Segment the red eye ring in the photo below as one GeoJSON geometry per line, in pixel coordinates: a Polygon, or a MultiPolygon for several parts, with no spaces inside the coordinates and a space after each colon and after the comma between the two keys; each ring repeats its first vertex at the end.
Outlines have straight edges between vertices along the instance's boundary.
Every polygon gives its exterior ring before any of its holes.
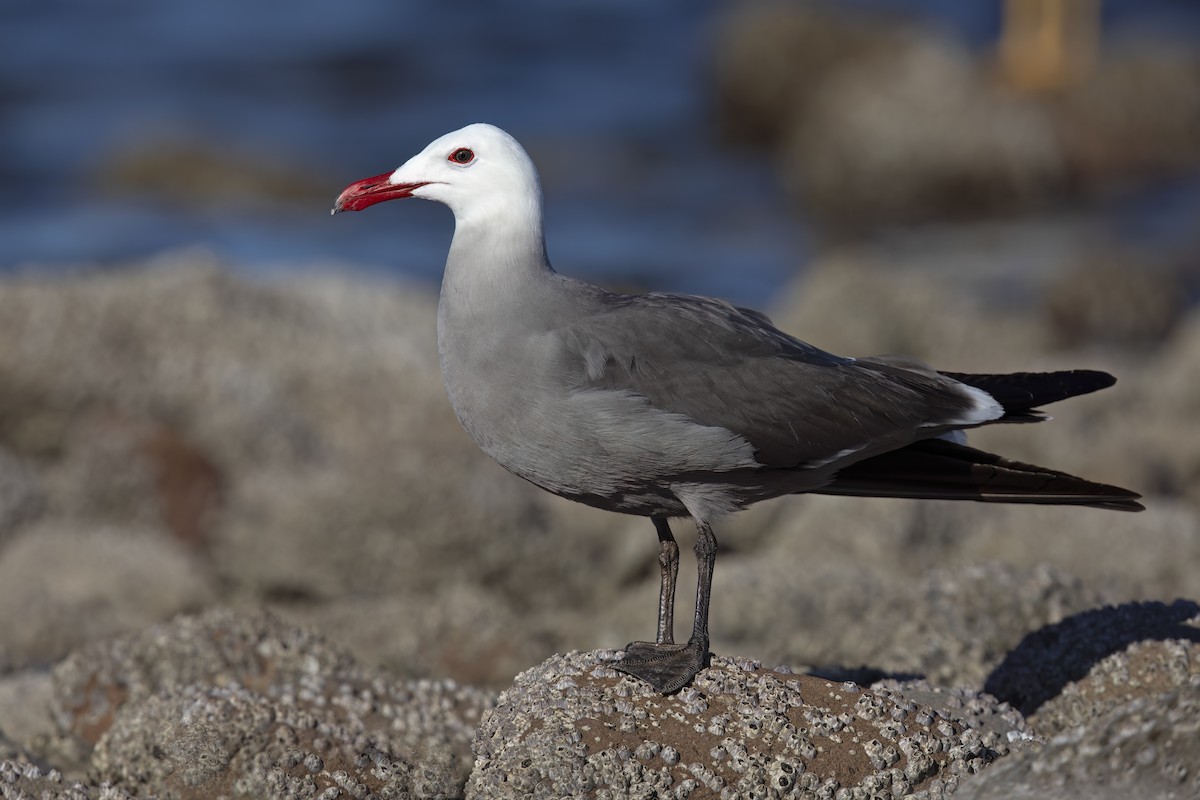
{"type": "Polygon", "coordinates": [[[454,163],[464,165],[472,162],[475,156],[474,152],[468,148],[458,148],[449,155],[448,160],[454,163]]]}

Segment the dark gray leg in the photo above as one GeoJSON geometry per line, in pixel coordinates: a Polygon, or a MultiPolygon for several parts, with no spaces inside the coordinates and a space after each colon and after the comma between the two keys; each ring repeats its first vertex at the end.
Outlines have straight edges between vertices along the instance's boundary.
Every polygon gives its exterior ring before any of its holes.
{"type": "Polygon", "coordinates": [[[658,627],[656,640],[657,644],[670,644],[674,643],[673,632],[673,610],[677,576],[679,565],[679,549],[666,517],[652,517],[658,535],[659,543],[660,590],[658,617],[658,627]]]}
{"type": "Polygon", "coordinates": [[[688,646],[695,644],[699,649],[701,662],[695,671],[701,670],[707,661],[709,641],[708,624],[712,582],[718,545],[716,538],[707,522],[697,521],[698,536],[694,549],[698,566],[697,596],[693,629],[688,646]]]}
{"type": "MultiPolygon", "coordinates": [[[[696,608],[692,634],[686,644],[634,642],[626,646],[624,657],[613,665],[616,669],[645,681],[661,694],[670,694],[686,686],[707,663],[709,652],[708,618],[711,596],[711,586],[717,550],[717,541],[708,523],[697,519],[698,538],[694,549],[698,564],[698,574],[696,608]]],[[[662,631],[662,604],[660,595],[660,638],[662,631]]],[[[660,555],[662,546],[660,527],[660,555]]]]}

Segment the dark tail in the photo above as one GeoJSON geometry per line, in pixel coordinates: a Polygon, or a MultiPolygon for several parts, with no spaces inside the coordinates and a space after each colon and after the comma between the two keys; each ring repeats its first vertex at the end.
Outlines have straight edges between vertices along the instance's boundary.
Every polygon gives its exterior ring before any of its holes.
{"type": "MultiPolygon", "coordinates": [[[[1062,472],[1014,461],[983,451],[939,439],[916,442],[898,450],[882,454],[851,465],[838,472],[831,484],[813,491],[820,494],[886,497],[966,500],[995,502],[1087,506],[1121,511],[1141,511],[1144,507],[1138,502],[1139,494],[1122,488],[1088,481],[1062,472]]],[[[990,392],[987,386],[970,382],[970,378],[1006,378],[1018,376],[950,376],[990,392]]],[[[1061,396],[1065,397],[1095,389],[1085,389],[1061,396]]],[[[1054,375],[1069,375],[1073,373],[1050,373],[1054,375]]],[[[1007,410],[1009,405],[997,397],[1007,410]]],[[[1049,402],[1040,398],[1034,402],[1049,402]]]]}
{"type": "Polygon", "coordinates": [[[1035,422],[1045,418],[1037,409],[1042,406],[1076,396],[1089,393],[1112,386],[1117,380],[1106,372],[1087,370],[1072,370],[1045,373],[969,374],[940,372],[945,376],[987,392],[1003,407],[1006,413],[998,422],[1035,422]]]}

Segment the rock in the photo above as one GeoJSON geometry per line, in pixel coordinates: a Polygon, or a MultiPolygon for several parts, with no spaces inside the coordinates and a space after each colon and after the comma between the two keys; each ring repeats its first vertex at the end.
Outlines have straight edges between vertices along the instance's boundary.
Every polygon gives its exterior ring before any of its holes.
{"type": "MultiPolygon", "coordinates": [[[[1098,602],[1097,591],[1072,576],[1046,566],[1024,569],[993,563],[977,566],[932,570],[915,588],[916,599],[894,632],[882,663],[899,671],[916,673],[941,686],[982,686],[986,677],[1023,637],[1069,615],[1094,606],[1098,602]]],[[[989,685],[983,688],[1001,701],[1013,702],[989,685]]]]}
{"type": "Polygon", "coordinates": [[[499,689],[511,682],[512,676],[554,651],[555,636],[548,618],[521,615],[493,591],[472,583],[450,581],[432,592],[406,593],[400,591],[387,597],[347,597],[311,607],[300,605],[281,605],[277,610],[280,617],[317,628],[331,640],[351,650],[362,663],[377,665],[405,678],[436,676],[465,684],[499,689]]]}
{"type": "Polygon", "coordinates": [[[1043,204],[1066,189],[1067,173],[1053,120],[1039,104],[995,85],[965,47],[929,28],[879,15],[838,13],[805,5],[747,4],[730,16],[717,51],[715,75],[721,126],[733,140],[768,146],[784,181],[805,209],[828,229],[857,231],[879,223],[912,222],[948,217],[959,219],[1043,204]]]}
{"type": "Polygon", "coordinates": [[[12,759],[14,754],[30,746],[36,739],[53,735],[55,728],[49,712],[52,696],[52,685],[49,672],[41,670],[28,670],[0,676],[0,758],[12,759]],[[7,739],[14,749],[6,753],[2,743],[7,739]]]}
{"type": "Polygon", "coordinates": [[[725,135],[737,143],[775,145],[789,130],[794,118],[806,116],[812,97],[837,70],[878,52],[888,52],[904,46],[913,34],[867,14],[842,13],[830,7],[784,5],[777,3],[740,4],[720,32],[714,67],[720,124],[725,135]]]}
{"type": "Polygon", "coordinates": [[[1193,310],[1146,367],[1146,375],[1153,377],[1140,384],[1137,400],[1125,408],[1117,408],[1095,420],[1101,425],[1113,425],[1118,414],[1136,412],[1144,414],[1146,418],[1136,427],[1127,426],[1096,442],[1097,457],[1116,458],[1122,455],[1143,473],[1144,484],[1152,491],[1181,495],[1194,507],[1200,504],[1200,431],[1187,423],[1200,408],[1200,312],[1193,310]]]}
{"type": "Polygon", "coordinates": [[[1149,630],[1139,632],[1139,639],[1126,647],[1103,658],[1092,667],[1084,678],[1068,684],[1061,693],[1048,699],[1030,719],[1031,727],[1046,736],[1055,735],[1076,725],[1090,725],[1092,721],[1120,704],[1139,698],[1154,699],[1172,690],[1200,680],[1200,617],[1195,617],[1189,626],[1180,626],[1174,633],[1149,630]],[[1157,636],[1172,636],[1158,641],[1157,636]]]}
{"type": "Polygon", "coordinates": [[[223,475],[210,456],[169,424],[109,409],[80,413],[72,420],[60,460],[46,471],[45,480],[51,506],[57,513],[118,525],[160,526],[183,543],[199,551],[207,550],[212,526],[221,506],[223,475]]]}
{"type": "Polygon", "coordinates": [[[765,660],[823,672],[868,667],[866,675],[919,676],[941,686],[979,686],[1010,649],[1031,632],[1100,603],[1104,596],[1077,578],[1045,564],[1022,568],[997,562],[926,569],[894,553],[885,531],[879,537],[880,551],[859,561],[834,556],[820,559],[821,569],[805,575],[803,565],[810,562],[809,548],[802,541],[717,568],[714,592],[713,624],[715,652],[748,649],[765,660]]]}
{"type": "MultiPolygon", "coordinates": [[[[488,694],[446,681],[397,681],[376,670],[364,668],[347,651],[330,644],[311,629],[287,625],[269,614],[217,609],[201,615],[185,617],[79,650],[54,667],[54,720],[60,732],[86,749],[99,744],[130,704],[158,703],[130,714],[167,715],[191,702],[213,706],[216,717],[316,713],[319,722],[335,724],[346,738],[333,742],[338,747],[349,745],[356,735],[378,736],[404,758],[429,757],[466,781],[469,764],[469,740],[483,710],[492,703],[488,694]]],[[[109,769],[124,770],[125,759],[109,751],[109,769]]],[[[136,736],[137,724],[126,720],[123,736],[136,736]]]]}
{"type": "Polygon", "coordinates": [[[455,797],[461,789],[450,768],[429,755],[418,765],[404,759],[385,733],[364,731],[362,717],[371,714],[370,694],[343,693],[268,697],[234,685],[227,688],[192,686],[126,703],[116,715],[112,725],[98,743],[91,763],[100,778],[139,794],[173,798],[222,796],[236,798],[309,798],[323,796],[378,797],[455,797]],[[357,706],[349,715],[338,709],[339,704],[349,702],[357,706]]]}
{"type": "Polygon", "coordinates": [[[1143,263],[1145,258],[1118,259],[1110,255],[1084,261],[1066,270],[1052,281],[1045,295],[1044,310],[1048,325],[1059,347],[1076,347],[1087,344],[1154,345],[1164,340],[1181,320],[1186,308],[1185,291],[1179,280],[1165,268],[1143,263]]]}
{"type": "Polygon", "coordinates": [[[1188,600],[1169,605],[1146,602],[1089,610],[1033,632],[1010,651],[986,682],[986,691],[1013,704],[978,703],[976,696],[907,682],[883,682],[913,701],[929,704],[986,735],[985,744],[1007,741],[1010,749],[995,748],[1008,755],[984,773],[960,784],[956,797],[1157,797],[1187,797],[1194,793],[1197,757],[1195,709],[1200,697],[1200,606],[1188,600]]]}
{"type": "Polygon", "coordinates": [[[1008,313],[989,304],[986,293],[975,291],[954,276],[955,264],[943,268],[905,269],[875,251],[852,249],[832,253],[809,265],[804,276],[793,284],[777,305],[772,317],[778,325],[821,348],[846,356],[865,356],[886,353],[907,354],[939,368],[966,372],[972,369],[995,372],[1042,369],[1048,360],[1049,338],[1044,329],[1029,321],[1026,314],[1008,313]]]}
{"type": "Polygon", "coordinates": [[[830,233],[854,234],[886,225],[1002,215],[1046,207],[1078,193],[1108,195],[1135,180],[1191,170],[1200,159],[1200,91],[1196,87],[1197,53],[1159,38],[1107,47],[1095,64],[1082,64],[1056,92],[1023,91],[988,57],[981,58],[934,26],[882,14],[851,14],[817,4],[743,3],[729,15],[718,43],[714,73],[719,124],[732,141],[764,147],[803,206],[830,233]]]}
{"type": "Polygon", "coordinates": [[[25,464],[5,448],[0,445],[0,548],[10,537],[11,533],[22,525],[36,518],[44,508],[45,499],[34,472],[25,464]]]}
{"type": "Polygon", "coordinates": [[[869,792],[938,797],[994,758],[978,733],[886,689],[866,690],[856,685],[762,669],[757,663],[717,656],[692,685],[674,696],[662,697],[635,680],[612,670],[613,652],[601,651],[557,656],[522,674],[483,720],[474,744],[477,760],[467,787],[467,798],[513,798],[575,796],[699,796],[733,798],[837,791],[857,787],[869,792]]]}
{"type": "Polygon", "coordinates": [[[870,568],[829,563],[798,580],[795,558],[762,557],[718,566],[716,573],[712,619],[715,652],[751,652],[770,663],[810,666],[816,668],[868,666],[889,673],[911,674],[912,658],[899,663],[885,657],[905,617],[916,612],[912,589],[900,579],[870,568]]]}
{"type": "Polygon", "coordinates": [[[211,575],[197,558],[162,531],[89,525],[48,519],[26,528],[0,551],[0,608],[4,608],[9,622],[0,627],[0,667],[9,669],[51,663],[81,644],[141,628],[183,611],[202,607],[216,597],[211,575]]]}
{"type": "Polygon", "coordinates": [[[1052,736],[1074,725],[1083,724],[1124,701],[1144,695],[1155,696],[1188,683],[1200,670],[1200,607],[1195,602],[1179,600],[1169,606],[1159,602],[1132,603],[1088,610],[1032,632],[1014,647],[988,678],[984,689],[1032,718],[1038,731],[1052,736]]]}
{"type": "MultiPolygon", "coordinates": [[[[1047,564],[1089,589],[1095,601],[1117,602],[1150,597],[1200,597],[1200,576],[1189,565],[1200,559],[1200,521],[1190,504],[1154,497],[1146,511],[1134,514],[1068,507],[997,505],[941,502],[924,506],[909,534],[910,558],[951,566],[1001,562],[1022,570],[1033,570],[1047,564]]],[[[1088,468],[1085,437],[1081,453],[1073,455],[1067,447],[1057,454],[1048,450],[1033,461],[1070,469],[1101,479],[1107,478],[1101,465],[1088,468]]],[[[1061,418],[1040,425],[1045,428],[1067,421],[1065,408],[1061,418]]],[[[1062,608],[1067,614],[1084,607],[1062,608]]]]}
{"type": "Polygon", "coordinates": [[[1152,176],[1193,169],[1200,160],[1200,90],[1195,79],[1200,60],[1194,49],[1162,38],[1127,41],[1109,48],[1106,56],[1079,83],[1063,92],[1050,107],[1074,179],[1087,185],[1095,186],[1139,175],[1152,176]]]}
{"type": "Polygon", "coordinates": [[[46,771],[35,765],[25,761],[0,760],[0,800],[135,800],[136,796],[122,789],[104,785],[88,785],[79,781],[66,779],[59,771],[53,769],[46,771]]]}
{"type": "Polygon", "coordinates": [[[386,786],[443,791],[453,796],[465,782],[470,765],[469,741],[483,711],[492,702],[489,694],[446,681],[398,681],[360,665],[348,652],[331,645],[310,630],[284,624],[269,614],[215,610],[93,645],[76,652],[54,668],[53,716],[62,739],[48,748],[62,760],[75,754],[108,780],[152,792],[165,785],[182,792],[182,786],[229,786],[242,798],[303,789],[309,779],[325,785],[353,780],[380,791],[386,786]],[[303,764],[310,754],[329,764],[315,769],[303,764]],[[193,772],[176,775],[181,764],[190,764],[193,772]],[[205,747],[212,748],[211,758],[196,759],[205,747]]]}
{"type": "Polygon", "coordinates": [[[859,230],[874,223],[914,222],[942,218],[960,219],[1042,205],[1066,188],[1066,173],[1061,148],[1050,121],[1038,106],[987,82],[968,51],[954,41],[929,33],[894,51],[874,53],[840,69],[824,82],[783,142],[783,177],[809,212],[839,227],[859,230]]]}
{"type": "Polygon", "coordinates": [[[1067,800],[1122,800],[1129,797],[1170,799],[1200,796],[1200,681],[1194,680],[1166,694],[1137,698],[1088,723],[1068,729],[1049,741],[1044,747],[1016,754],[977,776],[962,782],[955,797],[970,800],[1027,799],[1052,797],[1067,800]]]}
{"type": "Polygon", "coordinates": [[[911,702],[929,707],[939,714],[977,732],[982,736],[985,747],[1001,756],[1027,749],[1038,738],[1032,733],[1020,712],[985,692],[963,687],[950,688],[935,686],[924,680],[903,680],[885,679],[871,684],[871,690],[888,691],[911,702]]]}

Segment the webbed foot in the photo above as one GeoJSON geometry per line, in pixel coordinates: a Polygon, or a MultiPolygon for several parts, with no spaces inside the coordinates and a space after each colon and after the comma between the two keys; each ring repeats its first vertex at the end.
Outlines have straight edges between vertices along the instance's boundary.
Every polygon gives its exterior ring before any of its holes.
{"type": "Polygon", "coordinates": [[[706,666],[708,661],[708,642],[699,643],[691,639],[685,644],[661,644],[649,642],[633,642],[626,646],[624,658],[612,664],[612,668],[647,682],[655,691],[665,695],[678,691],[690,683],[697,673],[706,666]]]}

